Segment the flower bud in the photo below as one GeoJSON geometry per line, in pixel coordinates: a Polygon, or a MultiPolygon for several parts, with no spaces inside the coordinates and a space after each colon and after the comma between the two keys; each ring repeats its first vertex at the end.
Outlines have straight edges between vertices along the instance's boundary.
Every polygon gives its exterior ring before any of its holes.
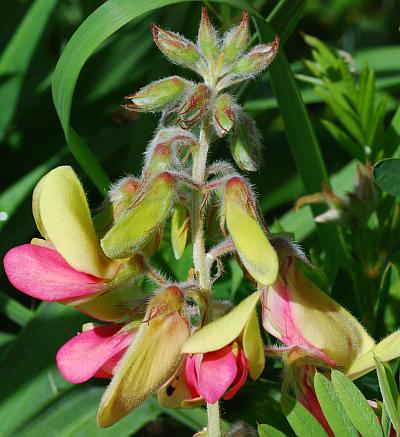
{"type": "Polygon", "coordinates": [[[98,422],[101,427],[110,426],[122,418],[148,398],[174,374],[182,361],[181,349],[184,342],[190,335],[188,324],[183,313],[183,294],[176,286],[169,286],[150,300],[145,317],[139,329],[134,341],[125,353],[117,368],[113,379],[103,396],[98,413],[98,422]]]}
{"type": "Polygon", "coordinates": [[[182,129],[176,128],[167,128],[159,131],[146,151],[144,168],[143,173],[145,180],[155,176],[161,172],[168,170],[178,164],[178,156],[183,149],[193,147],[197,145],[197,139],[190,133],[182,129]]]}
{"type": "Polygon", "coordinates": [[[225,64],[229,64],[233,62],[239,55],[241,55],[246,48],[249,40],[248,17],[248,13],[243,11],[243,15],[241,23],[237,26],[234,27],[224,35],[224,39],[223,46],[221,52],[225,64]]]}
{"type": "Polygon", "coordinates": [[[185,97],[184,102],[178,110],[179,117],[178,121],[181,126],[186,129],[190,128],[198,122],[202,117],[207,109],[211,93],[209,88],[204,84],[198,84],[193,91],[189,96],[185,97]]]}
{"type": "Polygon", "coordinates": [[[171,210],[173,202],[176,180],[169,172],[163,172],[152,180],[149,183],[144,189],[142,196],[137,199],[130,209],[107,233],[100,242],[105,254],[110,258],[115,259],[121,259],[129,257],[135,252],[142,249],[147,244],[154,234],[166,221],[171,210]]]}
{"type": "Polygon", "coordinates": [[[97,214],[93,218],[93,223],[98,235],[103,236],[112,224],[119,220],[125,213],[133,201],[140,187],[141,183],[140,181],[132,176],[129,176],[122,179],[111,187],[106,200],[103,206],[97,214]]]}
{"type": "Polygon", "coordinates": [[[254,121],[249,117],[243,113],[238,119],[229,141],[232,156],[240,169],[244,171],[257,171],[261,160],[261,146],[260,135],[254,121]]]}
{"type": "Polygon", "coordinates": [[[218,45],[217,32],[211,24],[208,16],[207,9],[203,6],[198,38],[198,45],[200,49],[202,54],[207,61],[211,61],[217,58],[218,54],[218,45]]]}
{"type": "Polygon", "coordinates": [[[362,356],[374,347],[375,343],[362,326],[352,315],[326,294],[319,289],[303,275],[293,260],[289,260],[286,273],[283,278],[279,277],[275,284],[265,289],[265,297],[263,307],[263,324],[266,331],[273,335],[290,347],[297,347],[307,351],[310,358],[315,362],[316,357],[331,366],[338,366],[346,371],[357,358],[362,356]]]}
{"type": "Polygon", "coordinates": [[[213,124],[218,136],[223,137],[235,124],[237,106],[232,97],[228,94],[221,94],[216,100],[214,104],[213,111],[213,124]]]}
{"type": "Polygon", "coordinates": [[[268,67],[275,57],[278,51],[279,43],[279,39],[276,35],[274,42],[267,44],[262,44],[255,47],[246,54],[240,58],[232,68],[231,73],[248,77],[251,77],[259,73],[263,70],[268,67]]]}
{"type": "Polygon", "coordinates": [[[173,102],[183,93],[188,82],[177,76],[174,76],[156,81],[146,86],[134,94],[126,96],[126,99],[131,100],[132,103],[124,105],[124,108],[131,111],[140,112],[145,112],[160,111],[173,102]]]}
{"type": "Polygon", "coordinates": [[[195,65],[200,59],[198,51],[195,45],[190,41],[176,33],[164,30],[153,24],[151,28],[154,40],[159,49],[173,62],[188,67],[194,67],[195,65]]]}
{"type": "Polygon", "coordinates": [[[254,200],[250,190],[240,177],[232,177],[226,184],[224,198],[224,209],[226,226],[236,248],[238,256],[245,267],[254,280],[262,284],[271,284],[276,280],[279,264],[277,255],[259,222],[258,216],[255,209],[254,200]]]}
{"type": "Polygon", "coordinates": [[[186,246],[190,224],[190,216],[189,212],[186,207],[182,204],[177,204],[173,213],[171,223],[171,241],[174,255],[177,260],[181,258],[186,246]]]}

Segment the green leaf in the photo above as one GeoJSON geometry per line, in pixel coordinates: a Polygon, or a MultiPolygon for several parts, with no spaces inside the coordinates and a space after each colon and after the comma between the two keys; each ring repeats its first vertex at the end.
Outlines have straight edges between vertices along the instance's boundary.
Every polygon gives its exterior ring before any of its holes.
{"type": "Polygon", "coordinates": [[[33,317],[34,313],[16,300],[12,298],[4,293],[0,291],[0,313],[2,313],[11,320],[18,324],[22,326],[26,325],[32,317],[33,317]]]}
{"type": "Polygon", "coordinates": [[[285,42],[294,31],[303,14],[305,5],[306,5],[306,0],[299,0],[295,1],[291,0],[280,0],[268,17],[267,20],[278,34],[280,39],[281,44],[285,42]]]}
{"type": "Polygon", "coordinates": [[[343,407],[350,418],[353,424],[364,437],[382,437],[382,432],[376,416],[363,395],[357,387],[342,373],[336,370],[332,370],[331,376],[333,385],[343,407]]]}
{"type": "Polygon", "coordinates": [[[282,409],[289,423],[297,435],[301,436],[305,436],[309,435],[315,437],[326,437],[327,435],[323,428],[310,412],[299,402],[295,399],[284,394],[281,401],[282,409]]]}
{"type": "Polygon", "coordinates": [[[339,399],[331,382],[326,377],[319,373],[316,373],[314,377],[314,387],[317,398],[325,417],[327,420],[334,434],[342,437],[353,436],[357,437],[358,433],[348,416],[339,399]]]}
{"type": "Polygon", "coordinates": [[[321,122],[324,126],[329,132],[336,140],[352,157],[356,158],[364,163],[365,157],[365,153],[361,145],[355,141],[342,129],[335,124],[328,120],[321,120],[321,122]]]}
{"type": "Polygon", "coordinates": [[[384,191],[396,197],[400,197],[400,159],[391,158],[382,160],[375,164],[373,173],[376,184],[384,191]]]}
{"type": "MultiPolygon", "coordinates": [[[[400,105],[399,105],[391,121],[384,140],[386,156],[392,156],[396,151],[400,153],[400,105]]],[[[399,156],[395,156],[398,158],[399,156]]]]}
{"type": "Polygon", "coordinates": [[[266,424],[259,424],[258,427],[258,431],[259,437],[285,437],[285,434],[279,430],[270,425],[266,424]]]}
{"type": "Polygon", "coordinates": [[[397,402],[398,394],[395,384],[393,388],[393,374],[392,377],[392,384],[389,383],[388,377],[388,373],[380,359],[374,356],[378,378],[379,385],[383,400],[384,404],[391,422],[397,434],[399,433],[399,418],[397,412],[397,402]]]}
{"type": "Polygon", "coordinates": [[[360,84],[358,100],[358,111],[361,117],[362,125],[367,132],[370,126],[374,108],[375,92],[375,76],[374,71],[369,68],[366,64],[360,74],[360,84]]]}
{"type": "Polygon", "coordinates": [[[24,77],[40,40],[47,27],[46,26],[59,0],[36,0],[29,9],[7,45],[0,58],[0,76],[8,76],[0,85],[0,101],[2,104],[0,114],[0,142],[3,138],[7,127],[15,112],[22,88],[24,77]]]}
{"type": "Polygon", "coordinates": [[[156,400],[152,398],[147,401],[133,411],[126,417],[110,428],[104,429],[98,427],[96,417],[101,397],[105,389],[103,386],[96,386],[82,385],[73,388],[56,398],[47,405],[36,415],[30,420],[26,422],[22,428],[18,430],[18,436],[23,437],[54,435],[58,437],[105,437],[109,436],[128,437],[132,435],[138,431],[149,422],[155,421],[162,412],[156,400]]]}

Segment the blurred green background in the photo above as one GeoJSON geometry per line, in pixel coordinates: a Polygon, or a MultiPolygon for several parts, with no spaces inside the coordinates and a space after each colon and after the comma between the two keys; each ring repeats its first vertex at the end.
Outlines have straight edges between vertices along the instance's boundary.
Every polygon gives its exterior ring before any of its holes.
{"type": "MultiPolygon", "coordinates": [[[[101,203],[102,196],[78,165],[69,151],[52,99],[51,82],[56,64],[65,46],[80,24],[104,2],[87,0],[1,0],[0,5],[0,129],[1,176],[0,197],[0,256],[14,245],[25,243],[38,234],[31,212],[31,195],[36,182],[50,169],[61,164],[72,164],[82,179],[92,207],[101,203]]],[[[0,369],[3,380],[0,392],[0,435],[106,435],[125,436],[137,431],[141,435],[189,435],[205,423],[203,410],[165,412],[152,400],[111,430],[97,430],[95,422],[96,409],[103,387],[93,382],[76,388],[62,380],[54,365],[55,352],[62,343],[76,332],[85,317],[55,304],[40,304],[13,289],[1,271],[0,292],[0,369]]],[[[112,180],[129,173],[139,174],[145,148],[157,124],[157,115],[133,114],[122,110],[123,96],[158,78],[177,73],[190,78],[188,73],[166,62],[153,44],[149,27],[152,22],[194,39],[197,33],[201,2],[179,4],[159,9],[132,21],[107,39],[87,62],[79,78],[73,101],[71,123],[101,163],[112,180]]],[[[335,1],[309,0],[305,4],[300,20],[285,45],[284,50],[295,74],[306,74],[302,60],[312,56],[301,34],[315,35],[329,46],[348,52],[358,71],[367,63],[376,73],[377,95],[387,97],[385,120],[389,121],[397,108],[400,89],[400,56],[399,33],[400,2],[395,0],[339,0],[335,1]]],[[[293,212],[295,200],[305,193],[302,180],[296,169],[267,72],[253,83],[242,96],[245,108],[255,119],[263,135],[263,166],[259,172],[249,176],[256,187],[263,212],[270,225],[276,220],[318,258],[320,251],[311,214],[308,208],[293,212]]],[[[355,162],[345,149],[341,148],[320,123],[320,117],[332,119],[333,115],[310,84],[297,81],[314,127],[333,186],[342,194],[353,187],[355,180],[355,162]]],[[[242,411],[251,423],[264,414],[273,423],[280,369],[270,369],[271,374],[259,385],[247,384],[239,400],[232,401],[226,419],[235,421],[235,414],[242,411]],[[269,396],[245,408],[248,397],[261,388],[269,396]]],[[[222,31],[238,21],[242,12],[228,6],[206,3],[210,8],[211,20],[222,31]]],[[[218,287],[219,296],[233,298],[243,279],[238,268],[229,261],[228,275],[218,287]]],[[[167,240],[156,262],[179,277],[185,276],[190,260],[188,255],[179,263],[171,262],[171,252],[167,240]]],[[[252,1],[253,6],[266,18],[278,1],[252,1]]],[[[225,142],[221,141],[213,150],[213,158],[229,158],[225,142]]],[[[244,282],[239,294],[244,295],[247,286],[244,282]]],[[[342,296],[342,301],[351,300],[350,296],[342,296]]]]}

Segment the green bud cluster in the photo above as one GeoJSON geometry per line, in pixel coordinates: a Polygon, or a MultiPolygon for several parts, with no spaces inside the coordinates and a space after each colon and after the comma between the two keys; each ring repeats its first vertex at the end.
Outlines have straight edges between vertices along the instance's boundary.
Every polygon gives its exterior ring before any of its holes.
{"type": "Polygon", "coordinates": [[[240,169],[246,171],[254,171],[259,168],[260,158],[260,137],[254,123],[235,100],[234,96],[226,92],[222,92],[233,85],[253,77],[263,71],[273,60],[278,50],[279,42],[278,37],[272,43],[259,45],[246,52],[249,42],[249,33],[248,14],[244,13],[240,23],[220,37],[210,22],[206,9],[203,8],[196,44],[176,33],[164,30],[155,25],[152,26],[153,38],[158,47],[171,62],[195,71],[204,81],[199,83],[194,83],[177,76],[170,77],[159,80],[126,97],[129,102],[124,107],[129,110],[139,112],[149,112],[162,111],[164,126],[178,125],[184,129],[191,129],[204,120],[209,121],[217,137],[227,136],[233,158],[240,169]]]}

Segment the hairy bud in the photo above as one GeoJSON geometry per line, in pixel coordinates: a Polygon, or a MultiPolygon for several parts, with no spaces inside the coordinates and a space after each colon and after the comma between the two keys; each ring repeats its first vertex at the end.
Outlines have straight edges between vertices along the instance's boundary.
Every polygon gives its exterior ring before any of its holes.
{"type": "Polygon", "coordinates": [[[259,163],[261,162],[261,146],[260,135],[253,120],[242,112],[235,125],[234,131],[230,137],[230,148],[233,158],[240,169],[246,171],[257,171],[259,167],[259,163]]]}
{"type": "Polygon", "coordinates": [[[221,52],[225,64],[229,64],[233,62],[240,55],[241,55],[246,48],[249,40],[248,19],[248,13],[244,11],[241,23],[233,28],[225,34],[223,46],[221,52]]]}
{"type": "Polygon", "coordinates": [[[198,36],[198,45],[200,49],[202,54],[207,61],[211,61],[217,58],[218,54],[218,45],[217,32],[211,24],[207,13],[207,9],[203,6],[201,19],[198,36]]]}
{"type": "Polygon", "coordinates": [[[229,180],[226,184],[224,196],[224,209],[226,226],[236,248],[238,256],[246,269],[256,282],[266,285],[271,284],[276,280],[279,264],[277,255],[269,241],[261,225],[255,208],[253,196],[249,188],[242,178],[235,176],[229,180]]]}
{"type": "Polygon", "coordinates": [[[237,106],[232,97],[228,94],[221,94],[216,100],[214,104],[213,111],[213,124],[218,136],[222,137],[235,126],[236,113],[238,110],[237,106]]]}
{"type": "Polygon", "coordinates": [[[176,33],[164,30],[153,24],[151,28],[154,40],[159,49],[173,62],[184,66],[193,68],[200,59],[196,46],[190,41],[176,33]]]}
{"type": "Polygon", "coordinates": [[[162,227],[169,216],[173,203],[176,180],[169,172],[163,172],[148,183],[143,192],[143,195],[138,198],[128,211],[107,233],[101,241],[101,245],[105,254],[110,258],[115,259],[121,259],[129,257],[135,252],[143,249],[160,227],[162,227]]]}
{"type": "Polygon", "coordinates": [[[211,92],[207,85],[203,84],[198,84],[194,89],[191,94],[184,99],[184,103],[182,105],[178,110],[179,117],[178,121],[181,126],[186,129],[190,128],[196,124],[202,117],[207,109],[211,92]]]}
{"type": "Polygon", "coordinates": [[[131,95],[124,97],[133,103],[124,105],[124,108],[128,110],[137,112],[156,111],[160,111],[173,102],[183,93],[188,83],[187,81],[177,76],[174,76],[156,81],[148,85],[137,92],[131,95]]]}
{"type": "Polygon", "coordinates": [[[246,77],[250,77],[255,75],[259,73],[263,70],[268,67],[275,57],[278,51],[279,43],[279,39],[276,35],[274,42],[267,44],[258,45],[251,50],[237,61],[233,67],[231,73],[245,76],[246,77]]]}

